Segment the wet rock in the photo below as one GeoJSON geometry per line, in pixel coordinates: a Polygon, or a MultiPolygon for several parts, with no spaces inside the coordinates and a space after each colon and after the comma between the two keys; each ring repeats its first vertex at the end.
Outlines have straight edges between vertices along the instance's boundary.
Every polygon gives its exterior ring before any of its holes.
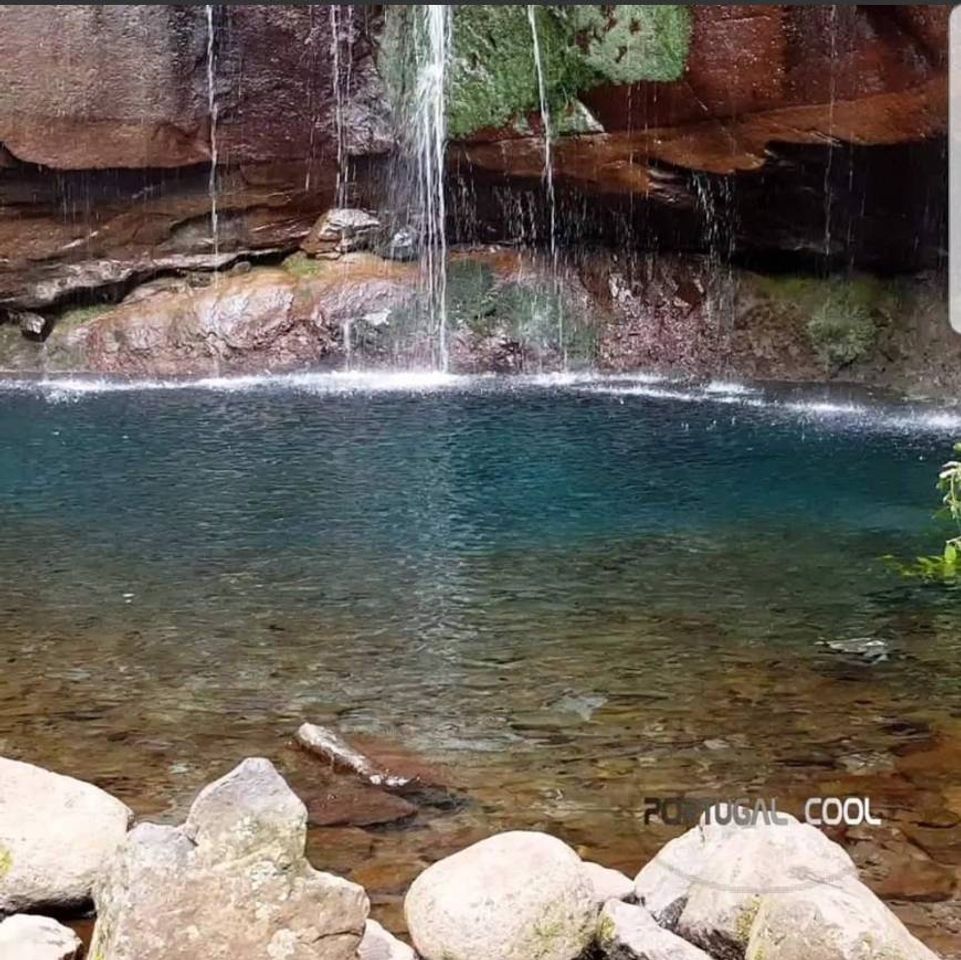
{"type": "Polygon", "coordinates": [[[0,959],[5,960],[76,960],[81,954],[81,941],[74,932],[51,918],[36,915],[16,914],[0,922],[0,959]]]}
{"type": "Polygon", "coordinates": [[[419,255],[419,244],[417,234],[412,228],[404,227],[395,232],[383,249],[382,254],[386,259],[405,262],[416,260],[419,255]]]}
{"type": "Polygon", "coordinates": [[[340,878],[314,870],[304,857],[307,815],[304,807],[267,759],[249,759],[199,793],[184,825],[179,828],[140,824],[129,835],[94,893],[98,917],[90,954],[100,960],[246,960],[267,957],[289,960],[354,960],[369,910],[364,889],[340,878]]]}
{"type": "Polygon", "coordinates": [[[578,855],[561,841],[543,833],[509,832],[490,837],[432,865],[414,881],[403,904],[408,927],[417,953],[428,960],[567,960],[578,957],[595,935],[598,906],[578,855]]]}
{"type": "Polygon", "coordinates": [[[600,913],[597,942],[604,955],[612,960],[711,960],[708,954],[658,925],[649,912],[642,907],[613,901],[606,904],[600,913]]]}
{"type": "Polygon", "coordinates": [[[8,315],[11,321],[17,323],[23,336],[30,340],[41,341],[45,340],[52,326],[51,321],[40,314],[30,311],[13,311],[8,315]]]}
{"type": "Polygon", "coordinates": [[[132,814],[123,803],[93,785],[21,762],[0,757],[0,913],[49,908],[65,909],[81,906],[90,900],[93,885],[102,875],[109,860],[124,839],[132,814]]]}
{"type": "Polygon", "coordinates": [[[216,284],[199,290],[158,292],[146,301],[126,303],[91,320],[54,331],[47,343],[49,363],[61,369],[80,369],[134,376],[214,375],[218,373],[289,369],[322,362],[335,349],[337,333],[328,326],[321,306],[305,292],[301,281],[282,270],[263,268],[240,276],[221,276],[216,284]]]}
{"type": "Polygon", "coordinates": [[[297,730],[296,739],[304,748],[329,761],[334,768],[348,771],[355,774],[373,785],[394,788],[404,787],[413,781],[413,777],[386,770],[359,751],[355,749],[337,733],[322,726],[305,722],[297,730]]]}
{"type": "Polygon", "coordinates": [[[302,250],[311,255],[316,256],[345,253],[371,248],[382,225],[377,218],[363,210],[348,208],[336,208],[327,211],[317,222],[300,245],[302,250]]]}
{"type": "Polygon", "coordinates": [[[751,922],[745,957],[749,960],[863,960],[866,956],[901,960],[937,960],[936,955],[910,934],[893,913],[865,887],[857,882],[843,887],[833,884],[814,884],[800,888],[766,895],[759,903],[751,922]]]}
{"type": "Polygon", "coordinates": [[[878,663],[887,661],[891,655],[890,645],[884,639],[868,637],[851,638],[825,641],[824,645],[833,651],[864,662],[870,664],[878,663]]]}
{"type": "Polygon", "coordinates": [[[358,735],[351,743],[330,728],[305,722],[296,732],[297,742],[307,750],[328,761],[335,770],[352,773],[372,785],[386,789],[415,792],[425,787],[443,787],[447,779],[446,771],[430,765],[403,748],[384,741],[358,735]]]}
{"type": "Polygon", "coordinates": [[[367,919],[364,934],[358,949],[359,960],[415,960],[414,950],[408,945],[392,935],[375,920],[367,919]]]}
{"type": "Polygon", "coordinates": [[[634,882],[621,872],[586,860],[583,865],[585,872],[594,892],[595,898],[599,904],[603,904],[610,900],[617,900],[622,901],[634,898],[634,882]]]}

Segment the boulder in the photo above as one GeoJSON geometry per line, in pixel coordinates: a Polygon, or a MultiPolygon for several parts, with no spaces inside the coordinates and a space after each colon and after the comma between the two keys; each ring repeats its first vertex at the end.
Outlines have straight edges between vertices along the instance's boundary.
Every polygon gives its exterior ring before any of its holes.
{"type": "Polygon", "coordinates": [[[0,922],[0,959],[5,960],[75,960],[80,956],[81,942],[75,933],[51,918],[35,915],[17,914],[0,922]]]}
{"type": "Polygon", "coordinates": [[[36,312],[25,310],[11,313],[11,319],[15,320],[19,326],[22,335],[27,339],[37,341],[45,340],[51,328],[51,323],[49,319],[36,312]]]}
{"type": "Polygon", "coordinates": [[[313,869],[304,856],[307,814],[302,804],[267,759],[247,759],[226,776],[205,788],[198,796],[181,828],[141,824],[129,834],[95,893],[98,917],[90,953],[99,960],[256,960],[354,960],[368,914],[368,899],[360,886],[313,869]]]}
{"type": "Polygon", "coordinates": [[[320,217],[301,244],[301,249],[313,256],[345,253],[370,248],[381,226],[379,219],[364,211],[350,208],[335,208],[328,211],[320,217]]]}
{"type": "Polygon", "coordinates": [[[888,958],[900,960],[937,960],[937,956],[909,933],[898,918],[869,890],[860,883],[850,883],[843,888],[829,883],[764,896],[753,923],[746,951],[746,960],[860,960],[888,958]]]}
{"type": "Polygon", "coordinates": [[[81,906],[90,900],[93,885],[102,874],[106,863],[123,841],[132,816],[131,811],[120,801],[93,785],[22,762],[0,757],[0,914],[48,908],[67,909],[81,906]]]}
{"type": "Polygon", "coordinates": [[[609,960],[711,960],[708,954],[658,925],[649,912],[641,907],[612,900],[604,906],[599,920],[597,940],[600,948],[609,960]]]}
{"type": "Polygon", "coordinates": [[[578,957],[593,939],[596,930],[597,904],[579,856],[563,842],[545,834],[533,832],[509,832],[490,837],[432,865],[413,881],[404,905],[407,924],[417,953],[426,960],[567,960],[578,957]]]}
{"type": "Polygon", "coordinates": [[[809,824],[792,823],[786,826],[734,827],[712,845],[690,889],[676,925],[676,932],[721,960],[740,960],[748,942],[755,917],[765,898],[826,885],[835,889],[857,880],[856,868],[846,852],[809,824]]]}
{"type": "Polygon", "coordinates": [[[358,960],[415,960],[415,953],[410,946],[392,935],[376,921],[368,919],[365,926],[364,934],[358,949],[358,960]]]}
{"type": "Polygon", "coordinates": [[[631,879],[619,871],[605,867],[599,864],[587,861],[583,865],[584,870],[594,892],[595,900],[602,905],[608,901],[613,900],[623,901],[634,898],[634,884],[631,879]]]}

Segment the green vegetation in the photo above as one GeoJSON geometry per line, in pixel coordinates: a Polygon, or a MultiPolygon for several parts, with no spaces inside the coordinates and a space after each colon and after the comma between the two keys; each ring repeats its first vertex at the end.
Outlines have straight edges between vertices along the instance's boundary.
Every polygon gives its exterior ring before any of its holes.
{"type": "Polygon", "coordinates": [[[73,325],[80,325],[96,318],[116,308],[116,304],[104,303],[72,307],[64,311],[57,320],[58,326],[73,325]]]}
{"type": "Polygon", "coordinates": [[[281,268],[296,278],[308,278],[316,276],[324,270],[326,264],[309,257],[305,253],[298,251],[285,258],[281,264],[281,268]]]}
{"type": "MultiPolygon", "coordinates": [[[[937,515],[949,521],[954,529],[955,535],[947,538],[941,553],[917,558],[913,563],[904,564],[891,557],[886,558],[902,575],[933,581],[956,582],[961,574],[961,460],[951,460],[942,466],[936,487],[942,495],[942,506],[937,515]]],[[[961,457],[961,443],[956,443],[954,453],[961,457]]]]}
{"type": "Polygon", "coordinates": [[[0,879],[7,875],[12,867],[12,857],[8,850],[0,846],[0,879]]]}
{"type": "Polygon", "coordinates": [[[875,277],[827,278],[769,276],[757,278],[760,292],[800,315],[813,348],[826,370],[836,371],[847,367],[868,355],[874,346],[881,328],[895,312],[899,298],[896,287],[875,277]]]}
{"type": "MultiPolygon", "coordinates": [[[[669,81],[680,79],[686,63],[691,33],[690,10],[684,5],[577,5],[563,6],[537,5],[533,6],[548,103],[553,114],[562,115],[582,92],[602,83],[627,84],[646,80],[669,81]]],[[[539,93],[533,40],[527,5],[456,5],[452,22],[452,60],[449,83],[448,124],[450,136],[457,140],[479,129],[524,122],[524,114],[539,108],[539,93]]],[[[414,101],[414,65],[425,41],[416,5],[388,5],[378,63],[401,117],[414,101]]]]}

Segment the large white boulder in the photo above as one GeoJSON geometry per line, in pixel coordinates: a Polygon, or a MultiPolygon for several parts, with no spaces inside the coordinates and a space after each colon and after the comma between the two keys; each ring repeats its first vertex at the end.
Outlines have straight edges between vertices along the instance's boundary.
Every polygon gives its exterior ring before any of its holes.
{"type": "Polygon", "coordinates": [[[130,832],[95,894],[98,917],[90,955],[98,960],[355,960],[370,905],[362,888],[343,879],[314,870],[304,857],[307,815],[305,808],[267,759],[247,759],[225,777],[205,788],[194,802],[185,825],[179,828],[142,824],[130,832]]]}
{"type": "Polygon", "coordinates": [[[910,934],[897,917],[868,889],[859,883],[849,883],[842,887],[825,884],[766,896],[762,899],[752,926],[746,952],[746,960],[939,960],[935,954],[910,934]]]}
{"type": "Polygon", "coordinates": [[[81,942],[75,933],[51,918],[35,915],[17,914],[0,922],[0,960],[75,960],[80,956],[81,942]]]}
{"type": "Polygon", "coordinates": [[[432,865],[415,880],[405,899],[405,917],[415,948],[425,960],[573,960],[587,947],[595,935],[598,907],[580,857],[562,841],[545,834],[533,832],[509,832],[490,837],[432,865]]]}
{"type": "Polygon", "coordinates": [[[93,785],[22,762],[0,757],[0,913],[14,913],[27,910],[76,907],[90,900],[93,885],[124,838],[132,816],[131,811],[120,801],[93,785]]]}
{"type": "Polygon", "coordinates": [[[642,907],[611,900],[602,910],[598,926],[597,942],[604,955],[612,960],[711,960],[708,954],[660,926],[648,911],[642,907]]]}
{"type": "Polygon", "coordinates": [[[743,956],[757,912],[764,898],[825,885],[836,888],[857,881],[857,870],[847,853],[811,825],[793,823],[786,826],[763,826],[734,829],[714,844],[689,892],[676,926],[677,933],[720,959],[738,960],[743,956]]]}

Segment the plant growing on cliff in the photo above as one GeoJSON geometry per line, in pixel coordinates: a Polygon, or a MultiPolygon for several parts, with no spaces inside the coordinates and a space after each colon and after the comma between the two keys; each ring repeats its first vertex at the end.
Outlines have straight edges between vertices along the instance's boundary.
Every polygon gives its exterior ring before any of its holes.
{"type": "MultiPolygon", "coordinates": [[[[890,557],[886,558],[904,575],[933,581],[956,582],[961,574],[961,460],[955,459],[943,464],[939,474],[937,487],[942,496],[942,506],[937,515],[947,519],[954,527],[956,535],[946,539],[942,551],[938,554],[919,557],[912,564],[903,564],[890,557]]],[[[961,442],[954,445],[954,453],[961,457],[961,442]]]]}
{"type": "MultiPolygon", "coordinates": [[[[559,116],[581,93],[602,83],[627,84],[646,80],[671,81],[679,79],[685,69],[691,34],[691,13],[685,5],[533,5],[548,102],[552,113],[559,116]]],[[[447,116],[449,136],[457,140],[483,128],[499,128],[539,107],[539,93],[532,33],[527,5],[455,5],[452,23],[452,58],[450,63],[447,116]]],[[[378,61],[401,121],[413,98],[413,83],[424,32],[417,29],[417,5],[388,5],[378,61]]]]}
{"type": "Polygon", "coordinates": [[[835,370],[849,366],[869,352],[877,337],[877,328],[870,305],[851,288],[841,287],[833,292],[815,311],[808,324],[808,332],[817,355],[827,369],[835,370]]]}

